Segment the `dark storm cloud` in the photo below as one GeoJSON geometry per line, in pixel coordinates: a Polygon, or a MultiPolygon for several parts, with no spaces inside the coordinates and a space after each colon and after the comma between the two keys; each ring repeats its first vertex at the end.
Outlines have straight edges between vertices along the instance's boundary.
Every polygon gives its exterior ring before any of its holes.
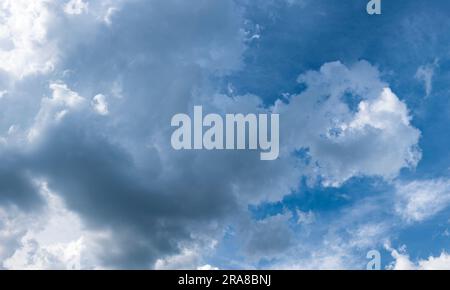
{"type": "MultiPolygon", "coordinates": [[[[77,213],[91,229],[110,232],[111,236],[100,241],[102,248],[97,253],[104,267],[123,268],[151,268],[156,259],[177,253],[181,242],[189,242],[195,233],[220,231],[214,223],[239,210],[230,181],[221,169],[203,165],[210,163],[207,156],[200,160],[193,154],[174,156],[169,147],[169,120],[173,113],[187,110],[194,89],[204,84],[206,72],[224,72],[239,66],[241,53],[244,45],[239,28],[242,20],[236,7],[230,2],[197,1],[193,4],[182,1],[138,1],[125,6],[115,14],[111,27],[97,26],[86,34],[87,39],[69,39],[64,63],[74,71],[71,82],[81,83],[78,93],[87,97],[102,89],[109,91],[116,80],[121,81],[123,98],[108,98],[112,117],[103,118],[79,111],[71,112],[60,122],[50,125],[52,116],[65,109],[55,98],[42,105],[41,111],[36,118],[40,140],[21,156],[32,175],[46,180],[50,189],[60,195],[70,209],[77,213]],[[158,152],[154,145],[162,146],[165,153],[158,152]]],[[[19,176],[3,186],[11,191],[26,190],[27,182],[19,176]]],[[[74,33],[83,33],[76,27],[72,27],[74,33]]],[[[62,91],[63,98],[71,92],[62,91]]]]}
{"type": "Polygon", "coordinates": [[[77,92],[87,97],[83,102],[78,95],[71,100],[70,91],[63,89],[54,94],[61,94],[43,102],[34,122],[39,141],[27,146],[27,150],[16,149],[17,162],[4,162],[0,168],[0,201],[28,207],[36,203],[39,199],[30,177],[45,179],[50,189],[62,197],[69,208],[76,212],[91,229],[110,232],[111,236],[101,240],[102,246],[97,253],[104,267],[121,268],[151,268],[155,260],[178,252],[181,241],[189,242],[195,233],[221,231],[214,223],[239,210],[229,182],[214,169],[208,174],[195,160],[195,156],[180,156],[178,160],[172,161],[169,138],[170,118],[173,113],[186,110],[193,90],[203,84],[207,71],[224,72],[239,66],[241,53],[244,47],[239,28],[242,20],[233,2],[198,1],[194,3],[182,1],[134,1],[116,11],[112,26],[90,21],[91,30],[81,29],[74,23],[63,33],[54,26],[50,32],[51,37],[64,39],[68,36],[67,42],[61,40],[61,47],[65,49],[61,65],[72,69],[61,77],[82,87],[77,92]],[[98,90],[110,90],[116,80],[121,82],[123,96],[109,97],[112,118],[104,118],[80,111],[71,112],[71,101],[87,103],[98,90]],[[164,146],[165,156],[161,156],[154,143],[164,146]],[[57,123],[54,119],[59,114],[63,114],[70,112],[57,123]]]}
{"type": "MultiPolygon", "coordinates": [[[[163,177],[138,168],[126,151],[110,142],[95,131],[90,130],[87,125],[80,125],[80,120],[67,118],[65,124],[49,133],[36,150],[31,153],[33,172],[47,180],[50,188],[61,194],[69,208],[80,214],[89,226],[96,229],[113,230],[113,241],[103,241],[108,245],[104,249],[105,265],[126,268],[148,268],[156,258],[176,252],[180,240],[185,239],[190,240],[190,231],[197,230],[234,211],[236,207],[233,197],[228,194],[230,190],[229,185],[211,176],[199,176],[194,169],[182,168],[174,176],[163,177]],[[112,254],[107,248],[118,248],[112,254]]],[[[160,171],[160,164],[155,163],[156,171],[160,171]]]]}
{"type": "Polygon", "coordinates": [[[0,157],[2,161],[0,165],[0,205],[16,205],[24,210],[31,210],[41,205],[42,201],[38,194],[38,188],[33,182],[27,169],[23,167],[17,156],[16,156],[10,152],[0,151],[0,157]]]}

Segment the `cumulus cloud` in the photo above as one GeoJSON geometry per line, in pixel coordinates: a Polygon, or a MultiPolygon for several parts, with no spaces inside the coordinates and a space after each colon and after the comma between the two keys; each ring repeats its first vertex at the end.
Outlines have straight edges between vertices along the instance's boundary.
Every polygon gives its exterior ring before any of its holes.
{"type": "Polygon", "coordinates": [[[420,259],[415,262],[411,260],[405,248],[398,250],[390,249],[392,257],[394,258],[394,262],[391,263],[387,268],[391,270],[450,270],[450,255],[443,251],[440,256],[431,256],[426,259],[420,259]]]}
{"type": "MultiPolygon", "coordinates": [[[[166,32],[159,31],[158,20],[141,13],[141,18],[133,17],[122,19],[124,25],[116,28],[129,31],[127,27],[152,20],[150,37],[161,38],[161,47],[149,46],[140,35],[134,35],[136,41],[142,41],[131,46],[130,67],[125,72],[126,86],[123,91],[124,99],[117,99],[107,107],[119,106],[116,127],[99,119],[95,112],[105,114],[107,108],[103,98],[96,95],[92,103],[93,107],[87,106],[90,95],[77,92],[63,82],[51,82],[49,96],[42,99],[37,113],[30,126],[21,133],[26,137],[24,150],[14,149],[24,158],[31,175],[46,180],[49,188],[63,198],[69,209],[80,215],[82,222],[92,229],[108,233],[98,239],[106,247],[95,249],[99,266],[125,268],[152,268],[157,259],[175,255],[182,250],[186,242],[199,239],[198,233],[220,234],[222,225],[217,225],[217,220],[239,209],[229,183],[221,177],[219,168],[210,172],[209,177],[205,178],[206,168],[199,172],[183,166],[186,156],[168,160],[162,165],[162,159],[174,155],[165,139],[156,138],[161,132],[168,136],[169,130],[160,131],[174,110],[178,110],[186,95],[203,81],[203,71],[227,70],[240,63],[240,53],[243,48],[240,37],[239,25],[240,18],[232,3],[205,4],[201,2],[197,10],[174,6],[183,25],[176,23],[166,32]],[[171,42],[164,43],[163,38],[174,33],[178,27],[192,31],[189,37],[183,31],[177,34],[185,39],[178,40],[175,34],[172,40],[186,44],[191,50],[180,49],[171,42]],[[191,19],[205,18],[208,22],[212,12],[222,24],[211,30],[201,22],[192,23],[191,19]],[[164,60],[135,59],[135,54],[140,54],[139,50],[151,56],[153,51],[164,60]],[[158,78],[141,79],[141,67],[158,73],[158,78]],[[205,31],[199,40],[196,35],[199,29],[205,31]],[[133,89],[143,85],[144,90],[137,92],[133,89]],[[231,49],[222,49],[224,44],[231,45],[231,49]],[[224,34],[224,40],[215,36],[224,34]]],[[[33,248],[35,264],[43,268],[43,262],[63,254],[55,249],[54,255],[45,255],[49,250],[35,247],[35,242],[24,245],[27,251],[33,248]]],[[[132,44],[126,39],[112,52],[118,59],[129,57],[122,54],[123,47],[132,44]]],[[[149,11],[146,3],[139,2],[127,8],[139,12],[143,8],[157,16],[164,17],[161,13],[149,11]]],[[[103,67],[102,61],[112,59],[110,54],[88,68],[74,67],[91,72],[103,67]]],[[[171,4],[155,4],[159,10],[169,12],[171,4]]],[[[117,75],[123,74],[119,70],[110,80],[106,74],[106,83],[115,82],[117,75]]],[[[116,31],[111,36],[129,34],[116,31]]],[[[103,51],[88,50],[103,56],[103,51]]],[[[79,82],[90,88],[81,77],[79,82]]],[[[73,245],[79,245],[77,238],[73,245]]]]}
{"type": "Polygon", "coordinates": [[[2,262],[0,265],[0,269],[4,269],[3,261],[4,261],[13,255],[16,249],[20,247],[20,241],[26,232],[24,228],[18,225],[25,223],[29,223],[29,227],[31,225],[32,219],[22,214],[20,211],[11,209],[0,208],[0,215],[1,219],[0,226],[0,261],[2,262]]]}
{"type": "Polygon", "coordinates": [[[277,102],[274,110],[283,116],[283,131],[284,141],[288,150],[307,150],[309,161],[309,169],[313,178],[317,175],[321,177],[323,185],[338,186],[353,176],[380,176],[388,180],[396,177],[402,168],[416,166],[422,155],[417,147],[421,132],[412,126],[407,106],[380,80],[378,70],[365,61],[361,61],[349,68],[339,62],[324,64],[319,71],[311,71],[301,75],[298,80],[307,86],[306,92],[291,97],[288,103],[277,102]]]}
{"type": "Polygon", "coordinates": [[[30,2],[25,0],[4,0],[0,5],[0,69],[20,78],[31,74],[48,72],[53,69],[57,60],[57,48],[55,43],[48,38],[48,31],[53,19],[53,15],[49,6],[54,1],[50,0],[39,0],[30,2]]]}
{"type": "Polygon", "coordinates": [[[34,1],[20,0],[6,0],[0,3],[0,71],[6,72],[13,79],[22,79],[26,77],[41,74],[47,74],[55,72],[67,49],[87,40],[89,34],[93,34],[97,29],[92,23],[105,23],[111,26],[113,13],[119,11],[124,1],[113,1],[107,0],[95,1],[90,7],[89,2],[82,0],[71,0],[62,5],[56,0],[38,0],[34,1]],[[80,21],[71,18],[71,16],[80,16],[87,15],[80,21]],[[89,27],[93,30],[85,30],[89,27]]]}
{"type": "Polygon", "coordinates": [[[155,269],[160,270],[186,269],[193,269],[197,268],[199,256],[201,256],[193,250],[183,249],[180,254],[163,259],[158,259],[155,264],[155,269]]]}
{"type": "Polygon", "coordinates": [[[44,98],[41,104],[41,108],[36,117],[34,125],[30,128],[27,136],[29,141],[32,142],[43,134],[43,131],[47,129],[51,125],[59,123],[70,111],[79,108],[85,100],[77,93],[69,89],[66,84],[60,83],[53,83],[49,85],[53,95],[49,98],[44,98]]]}

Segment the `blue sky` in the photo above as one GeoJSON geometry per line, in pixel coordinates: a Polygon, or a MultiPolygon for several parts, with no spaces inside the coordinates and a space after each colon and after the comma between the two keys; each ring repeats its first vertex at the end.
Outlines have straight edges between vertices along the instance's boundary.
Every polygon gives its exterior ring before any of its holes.
{"type": "MultiPolygon", "coordinates": [[[[295,82],[298,71],[317,68],[324,62],[338,60],[348,63],[364,59],[376,65],[383,72],[383,77],[402,97],[412,114],[412,123],[423,132],[419,145],[423,153],[422,161],[412,170],[403,170],[398,177],[399,181],[429,178],[448,178],[448,137],[445,129],[448,123],[448,72],[448,36],[445,31],[449,22],[444,19],[449,4],[444,1],[383,1],[383,15],[373,17],[366,15],[361,8],[365,1],[341,1],[338,5],[325,1],[306,1],[297,10],[288,5],[275,5],[272,13],[278,15],[274,21],[272,15],[258,9],[249,11],[250,19],[257,23],[271,23],[263,29],[261,40],[248,50],[246,56],[250,59],[248,67],[230,78],[239,92],[255,92],[269,102],[287,92],[296,93],[305,88],[295,82]],[[433,68],[432,91],[427,97],[426,87],[416,76],[418,68],[425,65],[433,68]],[[298,11],[309,11],[306,16],[298,11]]],[[[335,219],[336,211],[350,207],[365,198],[393,193],[389,182],[375,181],[370,178],[357,178],[349,181],[340,188],[327,188],[317,187],[301,189],[279,202],[264,205],[253,209],[258,218],[281,213],[287,208],[291,211],[299,208],[303,211],[315,211],[335,219]],[[347,201],[337,197],[343,193],[350,197],[347,201]]],[[[399,246],[407,245],[411,256],[417,259],[435,256],[448,249],[448,210],[444,210],[429,220],[405,227],[395,233],[393,243],[399,246]]],[[[392,257],[385,256],[385,265],[392,262],[392,257]]]]}
{"type": "Polygon", "coordinates": [[[448,13],[450,4],[445,0],[423,1],[382,0],[382,15],[367,15],[366,0],[267,0],[263,1],[99,0],[4,0],[0,9],[0,268],[127,269],[366,269],[368,251],[380,251],[384,269],[449,269],[450,210],[449,99],[450,43],[448,13]],[[280,113],[280,159],[262,162],[256,152],[174,151],[170,144],[172,115],[191,112],[194,105],[201,105],[211,113],[280,113]]]}

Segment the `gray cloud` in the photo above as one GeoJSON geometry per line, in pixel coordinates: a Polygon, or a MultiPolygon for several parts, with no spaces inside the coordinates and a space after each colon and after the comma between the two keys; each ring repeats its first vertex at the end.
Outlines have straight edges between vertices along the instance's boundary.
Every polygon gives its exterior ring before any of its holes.
{"type": "MultiPolygon", "coordinates": [[[[8,181],[2,183],[0,200],[30,207],[40,199],[32,184],[32,178],[45,178],[50,188],[61,196],[69,208],[80,215],[89,228],[113,231],[112,237],[100,242],[110,245],[98,253],[104,266],[123,268],[151,268],[156,259],[178,251],[180,241],[192,239],[192,233],[209,229],[218,219],[239,209],[231,192],[230,185],[217,170],[207,174],[205,169],[198,170],[194,156],[184,156],[163,166],[161,158],[167,158],[172,154],[165,145],[166,156],[160,156],[152,139],[158,137],[164,138],[169,132],[159,131],[174,112],[186,110],[193,90],[203,84],[206,72],[225,72],[240,65],[240,54],[244,48],[239,29],[241,18],[232,2],[199,1],[194,4],[181,1],[161,2],[136,1],[118,9],[110,26],[102,22],[88,21],[92,29],[83,40],[76,18],[65,19],[60,17],[55,21],[70,23],[68,30],[58,31],[53,26],[47,37],[60,38],[60,60],[58,70],[69,66],[71,70],[60,78],[76,77],[71,82],[80,84],[82,88],[77,93],[62,84],[57,88],[39,90],[49,97],[43,100],[30,131],[23,129],[22,144],[32,142],[24,147],[15,147],[12,153],[20,157],[20,163],[0,170],[0,178],[8,181]],[[106,95],[112,95],[110,89],[115,81],[121,81],[123,98],[113,97],[111,101],[111,112],[117,122],[89,111],[84,95],[92,95],[94,90],[104,90],[106,95]],[[66,31],[73,31],[76,37],[65,42],[65,38],[74,36],[66,31]],[[192,166],[180,166],[186,162],[192,166]]],[[[31,125],[29,120],[18,120],[20,127],[26,128],[31,125]]],[[[13,143],[13,137],[8,137],[8,142],[13,143]]]]}
{"type": "Polygon", "coordinates": [[[41,200],[37,194],[37,188],[30,178],[29,174],[25,168],[21,168],[14,160],[7,160],[11,158],[2,158],[2,163],[0,166],[0,204],[16,205],[25,210],[32,210],[41,205],[41,200]]]}

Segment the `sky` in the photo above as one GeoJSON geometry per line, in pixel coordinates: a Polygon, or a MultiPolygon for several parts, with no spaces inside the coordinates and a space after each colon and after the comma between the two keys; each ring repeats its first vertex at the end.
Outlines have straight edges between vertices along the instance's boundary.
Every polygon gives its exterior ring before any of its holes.
{"type": "Polygon", "coordinates": [[[450,41],[449,2],[444,0],[382,0],[382,15],[367,15],[367,0],[226,0],[222,1],[202,0],[0,0],[0,269],[366,269],[371,250],[381,253],[381,269],[450,269],[450,87],[450,41]],[[195,105],[210,113],[268,113],[280,115],[280,155],[276,161],[262,161],[257,151],[174,150],[171,145],[171,118],[178,113],[192,114],[195,105]]]}

